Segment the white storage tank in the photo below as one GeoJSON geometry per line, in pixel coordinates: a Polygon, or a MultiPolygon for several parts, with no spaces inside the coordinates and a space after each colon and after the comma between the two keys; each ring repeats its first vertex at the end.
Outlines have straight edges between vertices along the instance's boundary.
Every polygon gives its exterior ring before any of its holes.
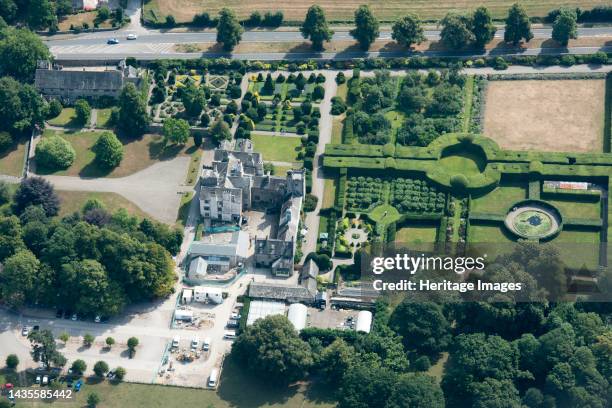
{"type": "Polygon", "coordinates": [[[356,331],[360,332],[369,333],[371,329],[372,319],[372,313],[369,311],[360,311],[358,314],[357,318],[356,327],[356,331]]]}
{"type": "Polygon", "coordinates": [[[287,316],[289,320],[293,325],[298,332],[306,327],[307,317],[307,307],[300,303],[294,303],[289,306],[288,310],[288,314],[287,316]]]}

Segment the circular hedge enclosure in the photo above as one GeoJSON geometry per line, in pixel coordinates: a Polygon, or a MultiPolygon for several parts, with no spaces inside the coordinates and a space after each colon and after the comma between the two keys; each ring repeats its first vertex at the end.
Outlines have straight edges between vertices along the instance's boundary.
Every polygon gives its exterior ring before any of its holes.
{"type": "Polygon", "coordinates": [[[526,200],[514,204],[508,212],[505,221],[506,227],[514,234],[521,238],[530,239],[543,239],[550,238],[559,233],[562,227],[562,219],[559,211],[553,206],[543,201],[535,200],[526,200]]]}

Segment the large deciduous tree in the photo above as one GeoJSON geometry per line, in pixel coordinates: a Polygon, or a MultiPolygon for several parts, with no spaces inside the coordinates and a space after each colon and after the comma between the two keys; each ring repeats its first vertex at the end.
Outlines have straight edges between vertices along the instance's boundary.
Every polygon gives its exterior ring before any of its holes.
{"type": "Polygon", "coordinates": [[[523,6],[517,3],[515,3],[510,9],[506,20],[504,36],[504,42],[511,43],[514,45],[518,45],[523,39],[527,42],[533,38],[533,34],[531,30],[531,25],[527,14],[523,6]]]}
{"type": "Polygon", "coordinates": [[[285,384],[304,378],[308,370],[313,363],[310,346],[299,337],[292,324],[285,316],[278,315],[267,317],[257,321],[246,329],[238,338],[232,346],[232,354],[251,371],[276,383],[285,384]]]}
{"type": "Polygon", "coordinates": [[[93,150],[96,152],[96,161],[107,169],[112,169],[119,165],[123,158],[123,145],[114,133],[106,131],[102,134],[96,143],[93,150]]]}
{"type": "Polygon", "coordinates": [[[44,329],[45,330],[32,331],[28,336],[32,349],[31,354],[35,362],[42,362],[49,367],[54,366],[61,367],[66,364],[66,359],[57,349],[57,345],[52,333],[50,330],[44,329]]]}
{"type": "Polygon", "coordinates": [[[329,27],[323,9],[317,5],[312,5],[308,10],[304,21],[300,29],[304,38],[311,40],[313,49],[319,51],[323,49],[323,42],[331,40],[333,32],[329,27]]]}
{"type": "Polygon", "coordinates": [[[567,8],[561,8],[553,24],[552,38],[558,42],[563,46],[567,46],[570,39],[577,39],[577,16],[575,10],[567,8]]]}
{"type": "Polygon", "coordinates": [[[237,19],[233,11],[227,8],[223,8],[220,12],[217,28],[217,35],[216,42],[222,44],[224,51],[232,51],[241,40],[243,31],[244,31],[237,19]]]}
{"type": "Polygon", "coordinates": [[[118,104],[119,108],[117,126],[120,131],[126,135],[134,136],[138,137],[145,133],[148,129],[150,119],[146,109],[146,104],[143,97],[134,84],[128,82],[122,90],[120,95],[118,104]]]}
{"type": "Polygon", "coordinates": [[[70,143],[65,139],[57,135],[51,135],[42,138],[35,148],[36,162],[40,167],[51,170],[68,168],[72,165],[76,157],[76,152],[70,143]]]}
{"type": "Polygon", "coordinates": [[[440,22],[442,29],[440,35],[442,43],[447,47],[454,50],[466,47],[474,41],[474,36],[471,30],[471,22],[468,16],[450,12],[440,22]]]}
{"type": "MultiPolygon", "coordinates": [[[[43,127],[47,111],[47,105],[38,92],[30,84],[22,84],[10,77],[2,77],[0,80],[0,118],[0,131],[19,132],[25,132],[31,129],[35,126],[43,127]]],[[[0,64],[2,64],[2,59],[0,59],[0,64]]]]}
{"type": "Polygon", "coordinates": [[[491,13],[486,7],[482,6],[476,9],[472,17],[472,21],[471,28],[473,35],[474,46],[480,49],[492,40],[496,32],[496,28],[492,21],[491,13]]]}
{"type": "Polygon", "coordinates": [[[404,16],[395,22],[392,27],[392,39],[393,39],[403,46],[410,47],[414,44],[419,44],[425,40],[423,29],[419,18],[414,14],[409,14],[404,16]]]}
{"type": "Polygon", "coordinates": [[[14,307],[22,306],[35,286],[35,280],[38,279],[38,274],[40,267],[40,263],[33,253],[27,250],[21,250],[5,260],[3,269],[0,273],[0,286],[3,300],[7,304],[14,307]]]}
{"type": "Polygon", "coordinates": [[[190,133],[189,123],[183,119],[168,118],[164,121],[163,130],[163,134],[166,142],[183,145],[188,141],[190,133]]]}
{"type": "Polygon", "coordinates": [[[28,206],[39,205],[43,208],[47,216],[55,216],[59,211],[59,199],[52,186],[47,180],[39,177],[30,177],[22,181],[16,192],[14,199],[14,208],[17,214],[21,214],[28,206]]]}
{"type": "Polygon", "coordinates": [[[363,50],[369,49],[370,45],[375,41],[379,34],[379,23],[368,5],[361,5],[355,12],[355,28],[350,31],[351,36],[356,39],[363,50]]]}

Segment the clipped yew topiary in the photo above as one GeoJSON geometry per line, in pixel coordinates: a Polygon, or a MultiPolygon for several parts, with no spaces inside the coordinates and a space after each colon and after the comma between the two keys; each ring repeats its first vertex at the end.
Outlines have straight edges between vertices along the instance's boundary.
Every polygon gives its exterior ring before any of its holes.
{"type": "Polygon", "coordinates": [[[466,176],[462,174],[456,174],[452,176],[451,175],[450,181],[451,187],[457,189],[461,191],[465,190],[468,186],[469,182],[466,176]]]}
{"type": "Polygon", "coordinates": [[[42,139],[37,145],[35,150],[36,160],[37,164],[48,169],[64,169],[72,165],[76,156],[76,152],[70,143],[60,136],[53,135],[44,137],[42,139]]]}

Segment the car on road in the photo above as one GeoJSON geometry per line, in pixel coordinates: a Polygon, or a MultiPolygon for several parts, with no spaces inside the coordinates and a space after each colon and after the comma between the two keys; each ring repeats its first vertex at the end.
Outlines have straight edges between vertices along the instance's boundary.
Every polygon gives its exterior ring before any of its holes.
{"type": "Polygon", "coordinates": [[[41,377],[42,376],[38,375],[37,374],[35,382],[36,384],[40,384],[41,382],[41,377]]]}
{"type": "Polygon", "coordinates": [[[126,38],[128,39],[126,40],[136,40],[138,38],[136,34],[132,33],[129,33],[131,34],[128,34],[126,38]]]}
{"type": "Polygon", "coordinates": [[[100,323],[101,321],[101,317],[100,315],[96,315],[94,321],[96,323],[100,323]]]}
{"type": "Polygon", "coordinates": [[[72,322],[73,321],[77,321],[78,319],[78,315],[77,313],[73,313],[71,317],[72,322]]]}
{"type": "Polygon", "coordinates": [[[213,368],[211,372],[209,377],[208,386],[212,388],[216,386],[217,384],[218,370],[217,368],[213,368]]]}
{"type": "Polygon", "coordinates": [[[192,339],[191,345],[191,349],[192,351],[196,351],[199,347],[199,342],[200,342],[198,337],[194,337],[196,338],[192,339]]]}
{"type": "Polygon", "coordinates": [[[111,38],[107,40],[107,44],[110,45],[112,45],[119,44],[119,40],[115,38],[111,38]]]}
{"type": "Polygon", "coordinates": [[[27,326],[23,326],[21,333],[24,336],[28,336],[29,332],[29,328],[27,326]]]}
{"type": "Polygon", "coordinates": [[[44,375],[42,379],[42,385],[47,385],[49,382],[49,377],[46,375],[44,375]]]}
{"type": "Polygon", "coordinates": [[[205,338],[202,346],[202,350],[204,351],[208,351],[210,348],[211,343],[211,339],[209,338],[205,338]]]}

